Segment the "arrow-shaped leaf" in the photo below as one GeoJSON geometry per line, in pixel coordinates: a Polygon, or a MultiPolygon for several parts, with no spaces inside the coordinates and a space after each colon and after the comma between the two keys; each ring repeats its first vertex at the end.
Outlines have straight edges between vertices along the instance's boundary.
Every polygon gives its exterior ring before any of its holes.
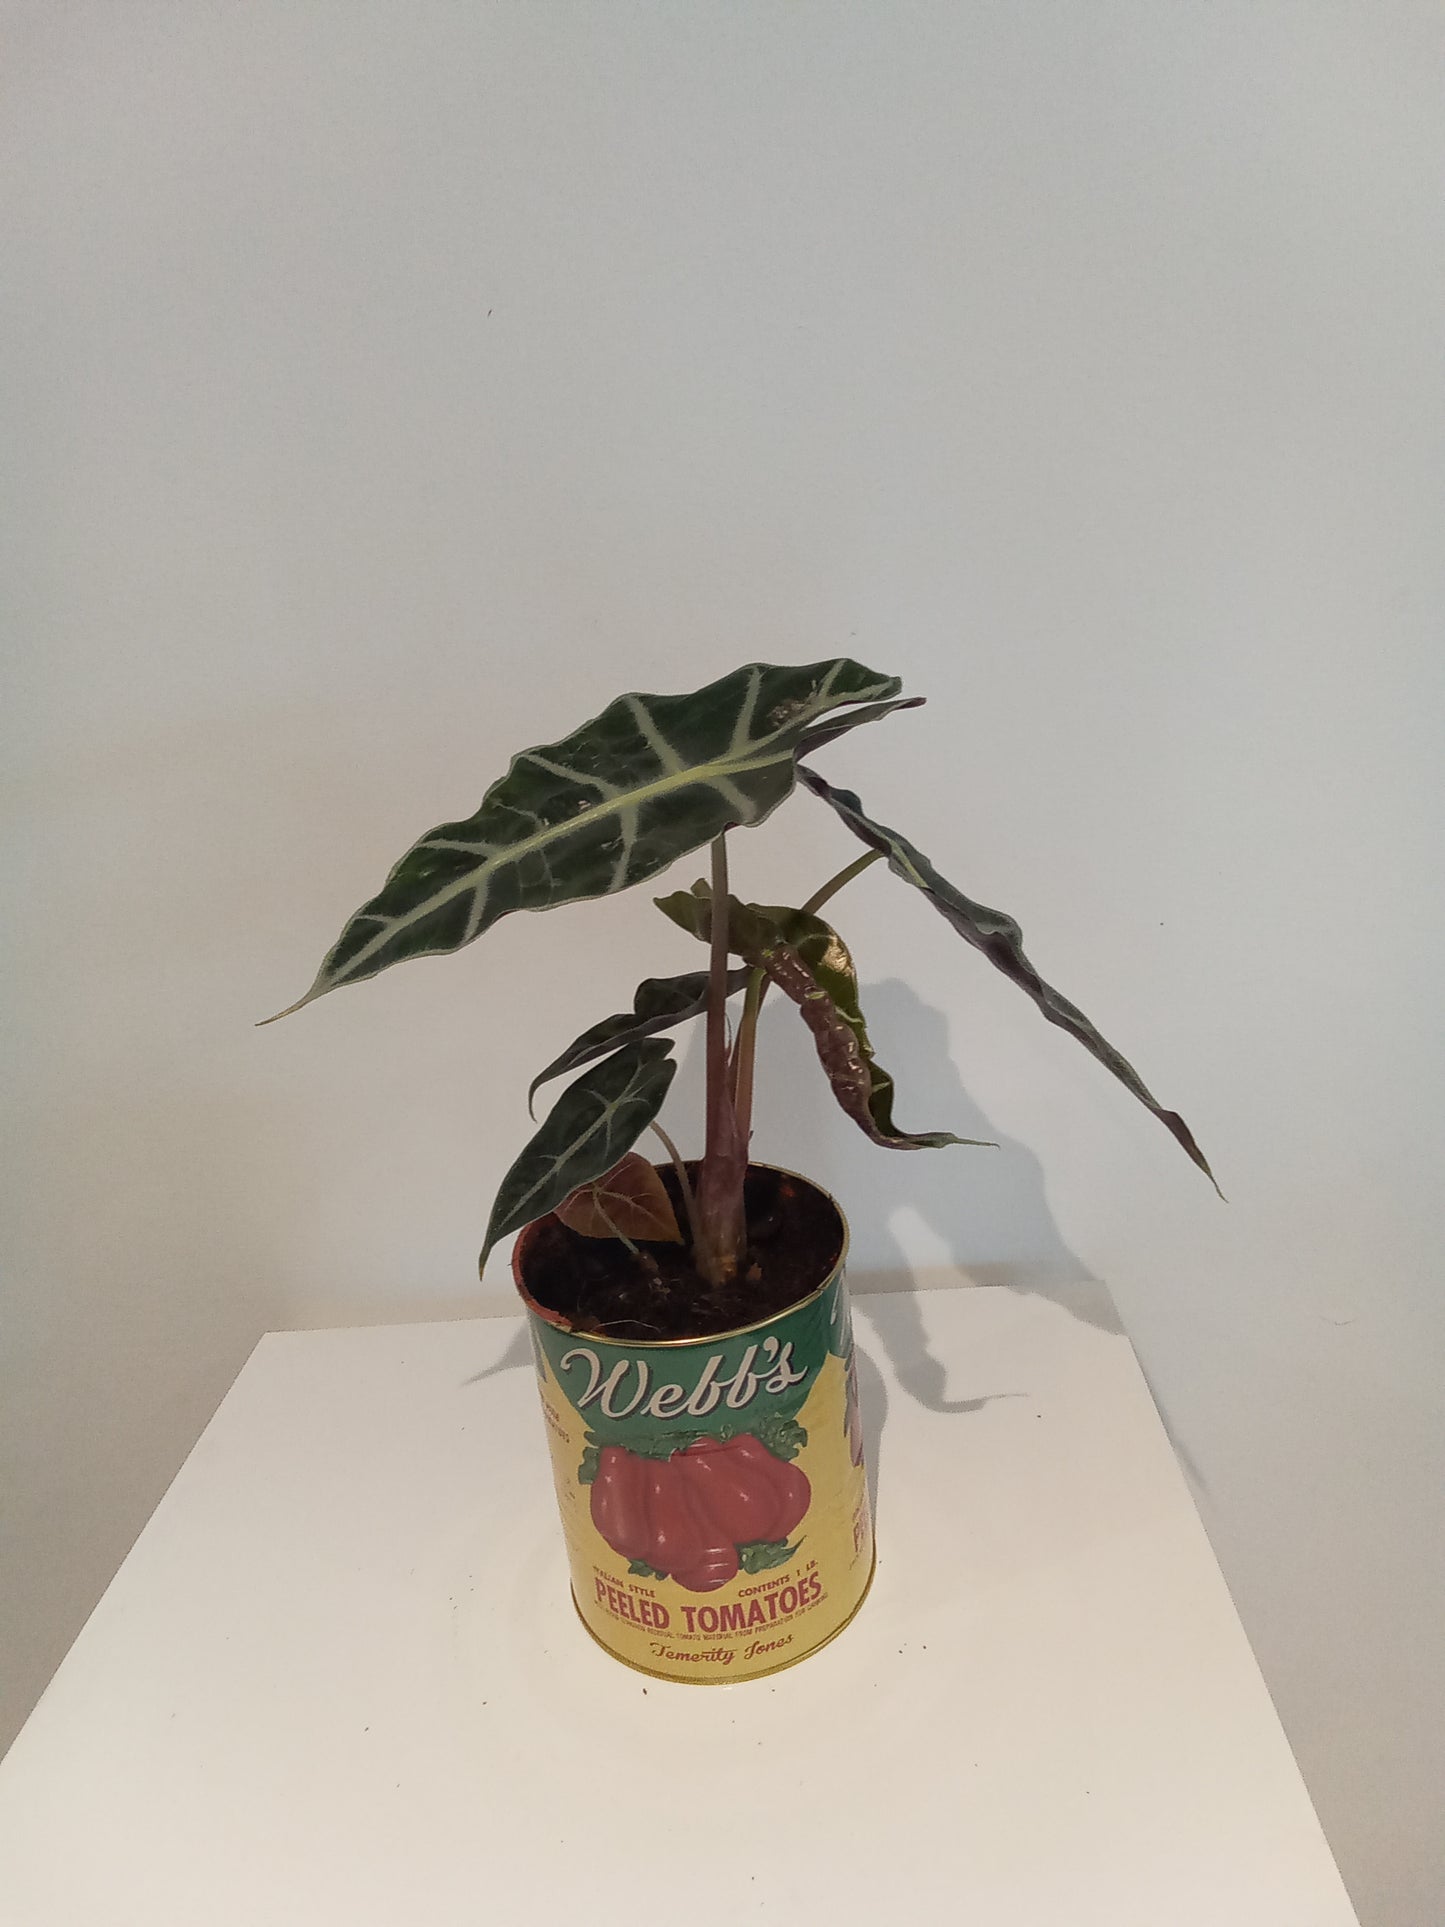
{"type": "Polygon", "coordinates": [[[806,786],[830,805],[859,840],[884,853],[892,871],[921,891],[953,928],[1031,998],[1047,1020],[1071,1034],[1163,1123],[1194,1163],[1217,1185],[1206,1159],[1181,1116],[1160,1106],[1130,1063],[1101,1034],[1076,1006],[1046,983],[1023,952],[1021,928],[1012,917],[971,900],[938,873],[926,856],[897,832],[867,817],[856,794],[830,785],[814,771],[800,765],[799,774],[806,786]]]}
{"type": "Polygon", "coordinates": [[[298,1008],[337,986],[362,980],[405,958],[458,950],[507,914],[607,895],[647,879],[730,826],[758,824],[793,790],[798,746],[821,720],[850,705],[864,705],[849,722],[874,720],[899,692],[899,682],[844,658],[805,666],[749,665],[689,695],[626,694],[565,739],[518,754],[471,818],[435,828],[396,863],[380,892],[351,917],[298,1008]]]}
{"type": "Polygon", "coordinates": [[[549,1115],[503,1179],[490,1216],[480,1263],[483,1268],[491,1249],[504,1236],[547,1214],[578,1188],[612,1169],[657,1115],[677,1067],[671,1060],[671,1039],[644,1039],[625,1046],[587,1070],[563,1091],[549,1115]]]}
{"type": "MultiPolygon", "coordinates": [[[[676,1026],[706,1011],[708,972],[702,970],[668,978],[648,978],[635,991],[633,1012],[614,1014],[585,1030],[533,1080],[528,1092],[529,1111],[538,1088],[546,1082],[608,1053],[619,1046],[676,1026]]],[[[744,989],[750,972],[745,968],[729,973],[728,995],[744,989]]]]}
{"type": "MultiPolygon", "coordinates": [[[[856,970],[846,945],[833,929],[814,913],[780,907],[747,905],[729,899],[729,945],[735,952],[760,969],[795,1003],[813,1035],[819,1058],[839,1105],[873,1141],[889,1148],[937,1148],[951,1144],[978,1143],[947,1132],[905,1133],[893,1122],[894,1079],[877,1063],[860,1006],[856,970]]],[[[691,890],[655,900],[664,914],[702,940],[708,940],[711,926],[711,897],[708,885],[699,881],[691,890]]]]}

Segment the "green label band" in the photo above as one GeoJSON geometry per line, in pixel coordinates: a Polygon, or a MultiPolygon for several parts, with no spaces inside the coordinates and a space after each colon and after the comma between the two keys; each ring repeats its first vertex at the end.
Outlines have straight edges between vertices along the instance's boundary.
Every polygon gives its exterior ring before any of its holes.
{"type": "Polygon", "coordinates": [[[654,1345],[622,1345],[559,1329],[530,1313],[532,1336],[568,1402],[586,1421],[591,1435],[600,1442],[631,1442],[642,1428],[662,1434],[725,1435],[770,1419],[790,1419],[802,1406],[828,1354],[846,1358],[852,1343],[841,1269],[813,1299],[769,1324],[731,1337],[654,1345]]]}

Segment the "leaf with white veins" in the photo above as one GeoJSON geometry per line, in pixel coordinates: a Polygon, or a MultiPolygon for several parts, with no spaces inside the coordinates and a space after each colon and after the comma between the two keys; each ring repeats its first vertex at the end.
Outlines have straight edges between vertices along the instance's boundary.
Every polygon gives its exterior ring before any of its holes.
{"type": "Polygon", "coordinates": [[[498,1240],[552,1211],[575,1190],[611,1170],[657,1115],[677,1067],[671,1060],[672,1040],[650,1037],[630,1044],[588,1069],[564,1090],[546,1119],[505,1176],[493,1206],[480,1261],[481,1268],[498,1240]]]}
{"type": "MultiPolygon", "coordinates": [[[[529,1111],[538,1088],[549,1080],[592,1061],[619,1046],[676,1026],[706,1011],[708,972],[698,971],[668,978],[647,978],[636,989],[632,1013],[618,1013],[595,1024],[581,1034],[531,1082],[528,1093],[529,1111]]],[[[728,995],[744,989],[750,972],[744,967],[728,974],[728,995]]]]}
{"type": "Polygon", "coordinates": [[[856,794],[833,786],[811,769],[800,765],[798,774],[807,787],[829,804],[858,839],[886,855],[890,870],[920,890],[956,931],[1029,996],[1047,1020],[1071,1034],[1133,1094],[1162,1123],[1196,1165],[1219,1190],[1208,1163],[1181,1115],[1161,1107],[1129,1062],[1103,1038],[1084,1013],[1044,981],[1023,951],[1021,928],[1012,917],[971,900],[938,873],[927,857],[897,832],[867,817],[856,794]]]}
{"type": "Polygon", "coordinates": [[[508,914],[608,895],[644,881],[729,827],[758,824],[793,791],[799,747],[825,718],[832,718],[829,733],[877,718],[898,694],[900,684],[846,658],[801,666],[750,664],[686,696],[627,693],[565,739],[519,753],[471,818],[435,828],[395,864],[382,889],[349,920],[305,996],[280,1015],[410,957],[456,951],[508,914]],[[848,719],[834,714],[852,705],[862,705],[848,719]]]}

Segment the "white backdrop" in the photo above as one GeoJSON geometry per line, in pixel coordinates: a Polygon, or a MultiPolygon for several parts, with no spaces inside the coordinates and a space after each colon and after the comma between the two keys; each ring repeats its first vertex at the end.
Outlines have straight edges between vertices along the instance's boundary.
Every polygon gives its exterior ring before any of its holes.
{"type": "MultiPolygon", "coordinates": [[[[1232,1202],[1222,1206],[1154,1121],[897,883],[872,872],[840,901],[904,1124],[998,1137],[1000,1149],[889,1156],[833,1116],[785,1011],[770,1015],[759,1148],[828,1182],[853,1218],[857,1283],[967,1275],[1032,1290],[1087,1272],[1108,1280],[1143,1359],[1366,1927],[1424,1927],[1445,1915],[1441,1356],[1440,750],[1444,96],[1437,8],[1422,4],[1206,4],[492,5],[251,3],[6,8],[4,332],[13,487],[6,583],[7,897],[4,1732],[20,1720],[261,1330],[461,1314],[506,1304],[504,1265],[479,1295],[473,1263],[493,1181],[526,1135],[526,1079],[645,975],[699,962],[645,894],[507,922],[465,955],[409,966],[259,1032],[251,1023],[300,994],[339,926],[416,834],[471,809],[514,749],[563,733],[624,688],[684,690],[748,660],[857,655],[931,700],[828,751],[825,763],[972,893],[1021,917],[1032,954],[1194,1125],[1232,1202]]],[[[804,796],[735,848],[741,884],[797,898],[858,848],[804,796]]],[[[692,1139],[693,1055],[672,1113],[692,1139]]]]}

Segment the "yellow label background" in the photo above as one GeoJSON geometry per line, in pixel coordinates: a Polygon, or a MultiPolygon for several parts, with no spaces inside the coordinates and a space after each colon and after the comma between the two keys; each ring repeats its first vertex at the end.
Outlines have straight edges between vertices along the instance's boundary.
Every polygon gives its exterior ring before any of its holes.
{"type": "Polygon", "coordinates": [[[636,1577],[596,1530],[590,1515],[591,1487],[579,1484],[578,1473],[586,1443],[586,1422],[565,1397],[545,1355],[537,1348],[541,1396],[576,1605],[587,1627],[604,1647],[628,1664],[659,1677],[697,1683],[716,1683],[766,1674],[802,1658],[832,1637],[852,1616],[867,1589],[873,1566],[873,1539],[865,1470],[853,1464],[845,1422],[846,1362],[829,1352],[798,1416],[809,1440],[794,1461],[808,1478],[812,1496],[808,1511],[789,1541],[798,1549],[786,1565],[754,1574],[743,1572],[711,1593],[692,1592],[667,1579],[636,1577]]]}

